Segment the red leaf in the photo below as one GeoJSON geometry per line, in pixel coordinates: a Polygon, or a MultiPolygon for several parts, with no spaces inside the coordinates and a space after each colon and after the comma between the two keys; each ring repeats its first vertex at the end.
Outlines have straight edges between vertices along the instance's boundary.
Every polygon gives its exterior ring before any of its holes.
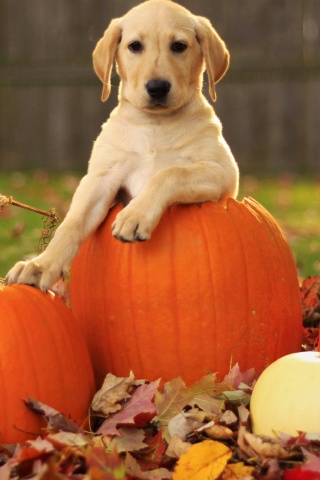
{"type": "Polygon", "coordinates": [[[125,462],[127,473],[132,477],[136,479],[143,480],[143,479],[150,480],[157,480],[172,479],[172,473],[165,468],[160,468],[152,470],[146,471],[142,471],[142,470],[137,460],[129,453],[126,454],[125,462]]]}
{"type": "Polygon", "coordinates": [[[92,447],[86,455],[86,461],[89,468],[88,478],[95,480],[114,480],[115,478],[120,479],[126,479],[125,468],[124,463],[120,456],[116,452],[110,453],[106,453],[105,449],[100,447],[92,447]]]}
{"type": "Polygon", "coordinates": [[[248,370],[243,373],[240,370],[239,365],[237,362],[232,368],[229,373],[225,376],[223,381],[230,386],[235,389],[238,389],[240,384],[243,383],[250,387],[255,379],[257,378],[257,375],[254,368],[252,368],[248,370]]]}
{"type": "Polygon", "coordinates": [[[153,437],[148,437],[144,439],[144,443],[148,445],[148,448],[144,450],[146,451],[138,452],[135,456],[139,459],[139,463],[142,470],[149,470],[158,468],[161,464],[164,458],[164,455],[167,448],[167,444],[163,438],[161,432],[159,432],[153,437]]]}
{"type": "Polygon", "coordinates": [[[298,467],[291,470],[289,470],[285,471],[283,478],[283,480],[320,480],[320,472],[318,472],[310,470],[303,470],[302,467],[298,467]]]}
{"type": "Polygon", "coordinates": [[[319,328],[314,328],[310,327],[308,328],[303,328],[302,331],[302,346],[303,344],[305,350],[313,350],[317,347],[319,340],[319,328]]]}
{"type": "Polygon", "coordinates": [[[54,447],[53,447],[52,443],[44,439],[39,438],[35,440],[28,440],[25,445],[19,445],[15,453],[15,457],[18,462],[19,463],[23,462],[27,460],[32,460],[39,459],[54,451],[54,447]]]}
{"type": "Polygon", "coordinates": [[[134,425],[140,427],[146,425],[155,415],[156,411],[156,407],[153,401],[155,394],[161,380],[157,380],[148,384],[144,384],[137,388],[137,389],[132,396],[123,406],[122,410],[111,417],[105,420],[97,432],[98,434],[107,435],[120,435],[116,427],[120,425],[134,425]]]}
{"type": "Polygon", "coordinates": [[[316,327],[320,320],[320,276],[310,276],[304,280],[301,286],[300,291],[301,300],[302,304],[303,322],[304,326],[311,326],[316,327]]]}

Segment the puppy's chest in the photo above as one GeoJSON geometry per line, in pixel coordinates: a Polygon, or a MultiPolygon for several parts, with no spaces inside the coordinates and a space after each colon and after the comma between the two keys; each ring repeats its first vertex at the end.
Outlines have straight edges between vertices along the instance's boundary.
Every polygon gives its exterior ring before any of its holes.
{"type": "Polygon", "coordinates": [[[183,152],[186,142],[180,135],[178,139],[171,131],[161,131],[161,129],[150,129],[142,130],[136,134],[132,140],[131,147],[132,151],[154,163],[158,161],[163,162],[168,157],[174,156],[176,151],[183,152]]]}
{"type": "Polygon", "coordinates": [[[174,131],[161,131],[161,129],[142,129],[138,129],[134,132],[126,132],[130,134],[123,137],[121,148],[126,151],[129,157],[131,157],[134,164],[134,168],[139,169],[144,172],[154,173],[160,168],[164,168],[175,163],[184,163],[188,154],[188,140],[180,135],[174,134],[174,131]]]}
{"type": "Polygon", "coordinates": [[[132,158],[132,169],[129,169],[129,172],[125,180],[125,189],[134,197],[140,192],[147,181],[159,171],[172,166],[185,165],[191,163],[191,161],[185,157],[173,152],[174,150],[157,148],[155,145],[150,145],[149,147],[135,153],[132,158]]]}

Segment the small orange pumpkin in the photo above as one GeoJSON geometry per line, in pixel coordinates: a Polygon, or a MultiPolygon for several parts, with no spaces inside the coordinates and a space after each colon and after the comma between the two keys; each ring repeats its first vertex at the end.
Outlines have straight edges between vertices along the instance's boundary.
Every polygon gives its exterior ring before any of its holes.
{"type": "Polygon", "coordinates": [[[1,388],[0,403],[0,444],[7,444],[21,442],[40,434],[43,424],[39,417],[27,409],[23,402],[30,396],[54,408],[80,424],[86,419],[90,402],[94,393],[94,377],[90,357],[85,341],[76,324],[72,314],[61,299],[49,293],[45,294],[39,290],[25,285],[13,285],[0,288],[0,384],[1,388]]]}
{"type": "Polygon", "coordinates": [[[277,358],[300,349],[301,335],[301,311],[297,273],[291,250],[273,217],[253,199],[245,199],[242,203],[229,199],[226,207],[214,202],[191,205],[177,205],[169,208],[163,215],[150,240],[143,243],[125,244],[113,239],[110,227],[121,207],[116,205],[96,232],[85,242],[73,264],[71,276],[71,305],[75,316],[85,334],[91,355],[98,386],[108,371],[120,376],[129,374],[131,369],[138,378],[154,379],[161,377],[166,381],[181,375],[188,385],[209,371],[218,372],[221,376],[227,373],[231,365],[238,362],[242,370],[253,367],[259,372],[277,358]]]}

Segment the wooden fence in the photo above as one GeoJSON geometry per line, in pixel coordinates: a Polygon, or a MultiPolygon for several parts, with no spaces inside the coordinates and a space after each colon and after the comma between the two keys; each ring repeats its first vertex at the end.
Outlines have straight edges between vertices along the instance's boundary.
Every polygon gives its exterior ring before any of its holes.
{"type": "MultiPolygon", "coordinates": [[[[100,102],[101,86],[92,69],[91,62],[92,50],[112,17],[119,16],[139,2],[118,0],[0,0],[0,170],[40,168],[55,170],[85,170],[93,142],[100,130],[100,126],[116,103],[116,86],[110,100],[105,105],[100,102]]],[[[215,108],[224,126],[225,136],[243,172],[259,173],[296,172],[315,175],[320,172],[320,0],[187,0],[179,2],[197,14],[209,17],[215,27],[226,42],[231,53],[231,68],[217,88],[218,99],[215,108]]]]}

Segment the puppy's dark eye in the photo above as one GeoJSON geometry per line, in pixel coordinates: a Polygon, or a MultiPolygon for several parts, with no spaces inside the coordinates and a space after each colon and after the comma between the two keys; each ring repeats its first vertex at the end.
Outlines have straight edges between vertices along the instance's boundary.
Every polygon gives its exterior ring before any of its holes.
{"type": "Polygon", "coordinates": [[[129,50],[133,52],[133,53],[137,53],[141,52],[143,48],[141,43],[139,41],[135,41],[128,45],[129,50]]]}
{"type": "Polygon", "coordinates": [[[182,42],[176,41],[171,46],[171,50],[175,53],[180,53],[184,52],[187,48],[187,46],[186,44],[182,42]]]}

